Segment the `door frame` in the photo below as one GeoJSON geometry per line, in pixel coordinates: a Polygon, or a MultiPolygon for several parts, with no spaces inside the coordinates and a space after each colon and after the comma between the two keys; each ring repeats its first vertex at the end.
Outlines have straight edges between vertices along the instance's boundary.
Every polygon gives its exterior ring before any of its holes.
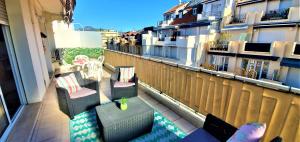
{"type": "Polygon", "coordinates": [[[20,74],[19,68],[17,60],[15,53],[11,35],[10,32],[9,25],[6,25],[0,24],[0,28],[2,29],[2,33],[0,33],[1,34],[3,34],[6,48],[8,54],[9,60],[13,74],[20,102],[20,106],[14,115],[14,116],[10,117],[7,108],[6,103],[4,100],[3,93],[0,85],[0,99],[2,100],[4,108],[9,124],[8,126],[0,138],[0,141],[6,141],[6,139],[7,139],[15,124],[21,115],[24,109],[25,104],[27,104],[27,101],[24,89],[22,80],[20,74]]]}

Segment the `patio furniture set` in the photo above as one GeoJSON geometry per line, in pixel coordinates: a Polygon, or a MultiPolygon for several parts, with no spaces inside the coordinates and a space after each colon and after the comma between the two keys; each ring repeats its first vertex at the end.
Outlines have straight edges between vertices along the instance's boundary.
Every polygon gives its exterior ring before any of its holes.
{"type": "MultiPolygon", "coordinates": [[[[89,110],[94,109],[96,110],[98,125],[102,139],[106,142],[111,142],[128,141],[151,132],[154,121],[154,109],[137,97],[138,87],[138,79],[134,71],[134,67],[123,66],[121,67],[116,67],[115,72],[110,79],[111,97],[112,102],[105,104],[100,104],[99,81],[93,81],[88,79],[84,79],[79,71],[75,72],[58,75],[59,76],[56,80],[57,86],[58,103],[61,110],[72,119],[76,115],[89,110]],[[121,100],[125,98],[127,101],[127,106],[125,110],[121,109],[121,100]]],[[[245,124],[238,129],[218,118],[208,113],[203,128],[198,129],[183,139],[183,142],[205,141],[216,142],[220,141],[239,142],[257,142],[262,138],[266,128],[266,124],[254,123],[245,124]]],[[[272,142],[280,142],[280,137],[276,137],[272,142]]]]}
{"type": "Polygon", "coordinates": [[[152,129],[154,117],[154,110],[143,101],[137,97],[138,80],[133,67],[116,67],[116,74],[112,75],[111,82],[111,90],[112,102],[107,104],[100,104],[99,82],[86,79],[84,79],[79,71],[59,75],[56,79],[57,85],[56,89],[57,91],[60,110],[73,119],[75,115],[96,108],[98,124],[102,138],[106,142],[123,141],[127,141],[147,133],[150,133],[152,129]],[[128,101],[127,104],[128,108],[126,111],[120,109],[120,99],[125,97],[128,101]]]}

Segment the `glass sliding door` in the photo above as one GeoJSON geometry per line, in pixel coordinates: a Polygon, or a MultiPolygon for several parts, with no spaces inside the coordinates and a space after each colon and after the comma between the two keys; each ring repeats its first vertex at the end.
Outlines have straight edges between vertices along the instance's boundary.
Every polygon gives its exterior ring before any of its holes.
{"type": "Polygon", "coordinates": [[[7,117],[6,111],[5,110],[4,105],[2,101],[1,96],[0,97],[0,138],[8,126],[9,125],[9,121],[7,117]]]}

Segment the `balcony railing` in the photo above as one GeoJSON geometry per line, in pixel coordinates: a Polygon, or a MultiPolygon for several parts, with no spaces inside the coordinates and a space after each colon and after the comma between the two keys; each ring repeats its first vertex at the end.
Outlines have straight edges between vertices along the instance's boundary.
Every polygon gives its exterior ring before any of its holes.
{"type": "Polygon", "coordinates": [[[161,60],[154,60],[137,56],[114,51],[107,50],[104,52],[105,56],[105,66],[111,67],[112,66],[135,66],[135,71],[141,82],[145,83],[167,97],[172,98],[176,103],[180,103],[194,110],[196,113],[200,113],[204,115],[211,113],[231,124],[237,127],[249,122],[255,122],[255,121],[267,124],[267,128],[262,142],[268,142],[275,136],[280,135],[283,139],[283,141],[295,141],[299,140],[298,136],[299,132],[298,124],[300,117],[300,96],[290,92],[291,88],[281,85],[276,85],[272,84],[264,85],[257,81],[236,75],[226,75],[223,73],[214,71],[210,71],[200,68],[193,68],[176,64],[174,65],[161,60]]]}
{"type": "Polygon", "coordinates": [[[230,23],[231,24],[236,24],[245,23],[246,21],[246,15],[239,15],[241,16],[236,16],[232,17],[232,19],[230,23]]]}
{"type": "Polygon", "coordinates": [[[177,37],[175,36],[174,36],[170,38],[170,41],[176,41],[177,37]]]}
{"type": "Polygon", "coordinates": [[[219,18],[222,16],[222,11],[204,11],[206,12],[202,12],[201,16],[203,17],[201,18],[206,18],[212,16],[219,18]]]}
{"type": "Polygon", "coordinates": [[[266,13],[261,19],[261,21],[274,20],[288,19],[289,9],[288,7],[287,9],[273,10],[266,13]]]}
{"type": "Polygon", "coordinates": [[[228,43],[217,43],[215,44],[211,44],[209,45],[209,49],[215,51],[228,51],[228,43]]]}
{"type": "Polygon", "coordinates": [[[165,41],[165,38],[158,38],[158,41],[165,41]]]}

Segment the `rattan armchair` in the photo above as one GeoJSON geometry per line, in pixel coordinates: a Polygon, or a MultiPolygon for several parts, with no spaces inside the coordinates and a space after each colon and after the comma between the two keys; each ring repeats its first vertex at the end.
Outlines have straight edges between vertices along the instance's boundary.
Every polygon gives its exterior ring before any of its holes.
{"type": "MultiPolygon", "coordinates": [[[[69,93],[68,92],[65,88],[57,87],[56,87],[58,102],[60,110],[67,115],[72,119],[74,118],[74,116],[78,114],[91,109],[95,107],[96,106],[100,105],[99,85],[98,81],[94,81],[85,79],[83,79],[80,72],[78,71],[76,72],[74,72],[74,73],[79,84],[82,87],[94,90],[97,92],[93,94],[83,97],[75,98],[71,98],[69,93]]],[[[64,73],[66,74],[61,74],[56,77],[62,77],[68,75],[72,73],[64,73]]]]}
{"type": "Polygon", "coordinates": [[[115,72],[111,77],[110,81],[111,91],[111,99],[114,100],[121,99],[123,97],[129,98],[137,96],[138,90],[138,78],[135,73],[131,83],[135,83],[134,84],[133,86],[125,87],[115,87],[115,83],[119,81],[120,75],[120,68],[133,67],[131,66],[119,66],[121,67],[116,67],[115,72]]]}

